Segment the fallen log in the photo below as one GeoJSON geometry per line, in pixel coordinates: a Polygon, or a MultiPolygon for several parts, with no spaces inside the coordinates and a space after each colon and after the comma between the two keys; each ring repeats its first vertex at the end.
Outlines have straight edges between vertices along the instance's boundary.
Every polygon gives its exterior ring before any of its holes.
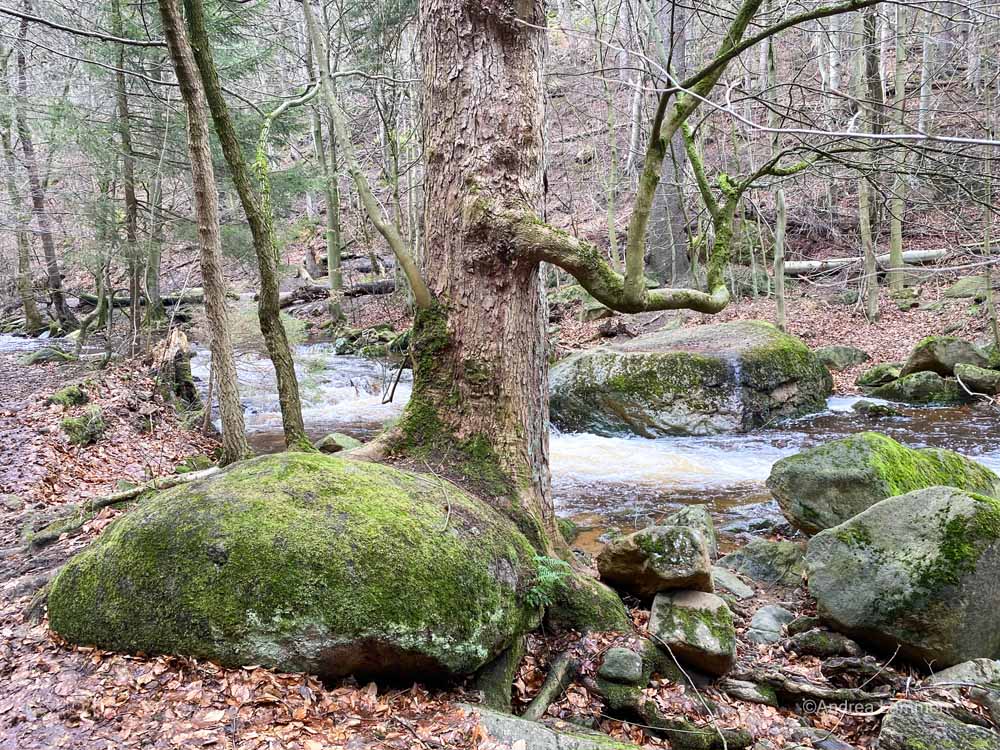
{"type": "Polygon", "coordinates": [[[559,656],[553,663],[545,680],[538,693],[522,714],[522,718],[531,721],[538,721],[545,713],[550,705],[561,696],[572,681],[578,669],[578,664],[567,652],[559,656]]]}
{"type": "MultiPolygon", "coordinates": [[[[173,306],[187,304],[201,304],[204,300],[203,288],[193,288],[181,294],[161,296],[161,301],[166,306],[173,306]]],[[[95,306],[99,303],[97,295],[84,292],[80,292],[77,296],[81,301],[95,306]]],[[[116,297],[111,302],[115,308],[125,308],[131,306],[131,297],[116,297]]],[[[148,304],[146,298],[142,297],[140,301],[140,305],[148,304]]]]}
{"type": "MultiPolygon", "coordinates": [[[[314,284],[309,284],[297,288],[291,292],[281,293],[279,296],[279,308],[284,309],[294,305],[323,300],[328,299],[330,295],[330,288],[314,284]]],[[[258,295],[253,298],[256,300],[258,295]]]]}
{"type": "MultiPolygon", "coordinates": [[[[854,265],[860,266],[863,262],[862,257],[853,257],[849,258],[832,258],[821,260],[785,261],[785,273],[789,275],[805,275],[827,271],[835,270],[854,265]]],[[[903,260],[905,264],[918,264],[935,262],[947,256],[948,251],[943,249],[936,250],[920,250],[904,251],[903,260]]],[[[890,254],[882,254],[876,257],[879,267],[885,271],[889,268],[890,254]]]]}
{"type": "Polygon", "coordinates": [[[394,292],[396,288],[395,279],[386,279],[375,281],[357,284],[345,290],[344,297],[358,297],[368,295],[377,295],[388,294],[394,292]]]}

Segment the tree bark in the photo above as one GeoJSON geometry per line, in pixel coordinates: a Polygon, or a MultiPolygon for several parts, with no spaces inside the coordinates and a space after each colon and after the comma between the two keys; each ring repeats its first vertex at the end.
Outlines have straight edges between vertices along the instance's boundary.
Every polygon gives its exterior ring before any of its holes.
{"type": "MultiPolygon", "coordinates": [[[[254,193],[249,173],[219,80],[204,19],[204,12],[201,0],[184,0],[192,48],[219,140],[251,231],[260,280],[258,315],[262,335],[275,371],[279,402],[286,446],[312,449],[305,432],[298,385],[291,349],[280,317],[279,286],[277,271],[278,257],[270,208],[254,193]]],[[[267,189],[266,165],[263,165],[263,190],[267,189]]]]}
{"type": "Polygon", "coordinates": [[[225,300],[225,286],[221,265],[221,242],[218,211],[218,197],[208,131],[208,114],[205,102],[205,94],[177,0],[158,0],[165,35],[188,116],[188,137],[195,207],[201,250],[201,264],[205,294],[205,305],[211,336],[212,370],[217,387],[222,425],[222,465],[241,460],[250,454],[245,435],[245,427],[225,300]]]}
{"type": "MultiPolygon", "coordinates": [[[[32,208],[46,263],[47,284],[57,320],[64,329],[72,329],[78,322],[66,303],[52,229],[46,202],[46,191],[42,180],[31,131],[26,112],[27,91],[27,64],[26,57],[28,20],[21,18],[16,55],[17,80],[14,102],[14,117],[24,159],[24,165],[28,175],[32,208]]],[[[31,11],[30,0],[25,0],[24,9],[27,14],[31,11]]]]}

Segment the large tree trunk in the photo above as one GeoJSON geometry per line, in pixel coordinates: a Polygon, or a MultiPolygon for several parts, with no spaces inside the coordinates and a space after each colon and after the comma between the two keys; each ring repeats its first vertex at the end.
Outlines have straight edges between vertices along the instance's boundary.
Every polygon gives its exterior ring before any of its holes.
{"type": "Polygon", "coordinates": [[[425,254],[423,274],[436,301],[431,308],[418,310],[414,332],[414,390],[394,445],[398,452],[432,451],[447,456],[447,464],[470,479],[505,512],[513,517],[539,548],[547,548],[555,537],[548,468],[548,421],[545,311],[538,261],[513,257],[508,244],[464,219],[471,200],[483,199],[498,209],[540,211],[542,191],[542,152],[544,32],[527,24],[545,25],[543,0],[499,3],[466,0],[421,0],[426,171],[425,254]],[[508,15],[513,4],[518,18],[508,15]]]}
{"type": "Polygon", "coordinates": [[[201,250],[201,267],[203,278],[206,315],[210,328],[213,378],[218,387],[223,442],[222,465],[241,460],[250,454],[245,435],[245,424],[239,395],[237,375],[225,301],[225,285],[221,265],[221,241],[218,213],[218,196],[209,138],[206,101],[194,55],[184,27],[177,0],[158,0],[164,31],[188,116],[188,138],[195,206],[201,250]]]}
{"type": "Polygon", "coordinates": [[[0,136],[2,140],[5,160],[7,167],[6,186],[16,224],[15,229],[18,261],[17,280],[17,288],[25,316],[24,331],[31,336],[43,331],[45,327],[33,296],[30,263],[30,237],[28,227],[29,218],[24,215],[22,198],[16,182],[16,161],[10,131],[9,117],[0,113],[0,136]]]}

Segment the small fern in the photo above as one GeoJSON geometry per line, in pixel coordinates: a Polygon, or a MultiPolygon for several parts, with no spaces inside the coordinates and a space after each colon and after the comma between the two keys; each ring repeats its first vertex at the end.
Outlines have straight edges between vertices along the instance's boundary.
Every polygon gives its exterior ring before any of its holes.
{"type": "Polygon", "coordinates": [[[564,582],[572,573],[571,567],[564,561],[547,556],[535,555],[534,560],[536,568],[536,576],[532,586],[528,590],[525,595],[525,600],[531,607],[546,607],[550,605],[564,582]]]}

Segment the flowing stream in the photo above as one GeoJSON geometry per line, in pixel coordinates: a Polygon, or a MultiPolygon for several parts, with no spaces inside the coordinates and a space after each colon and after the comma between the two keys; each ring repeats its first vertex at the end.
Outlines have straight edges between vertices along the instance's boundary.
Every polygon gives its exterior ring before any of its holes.
{"type": "MultiPolygon", "coordinates": [[[[764,483],[775,461],[808,447],[862,430],[878,430],[912,447],[945,447],[961,452],[1000,472],[1000,431],[995,413],[969,407],[945,408],[900,408],[901,417],[873,419],[856,414],[851,408],[857,397],[831,397],[827,411],[748,434],[648,439],[630,436],[616,437],[552,432],[550,441],[553,488],[557,511],[590,528],[577,543],[587,548],[609,527],[626,528],[645,525],[687,503],[708,503],[727,536],[737,536],[781,524],[781,516],[764,483]]],[[[398,415],[411,393],[411,372],[401,372],[391,403],[386,400],[398,373],[380,363],[355,357],[335,355],[332,344],[316,343],[297,347],[296,358],[307,428],[314,440],[334,430],[365,440],[398,415]]],[[[240,357],[238,367],[247,425],[252,445],[261,452],[281,450],[282,440],[273,371],[268,359],[247,353],[240,357]]],[[[208,353],[199,349],[193,361],[193,371],[203,386],[208,382],[208,353]]]]}

